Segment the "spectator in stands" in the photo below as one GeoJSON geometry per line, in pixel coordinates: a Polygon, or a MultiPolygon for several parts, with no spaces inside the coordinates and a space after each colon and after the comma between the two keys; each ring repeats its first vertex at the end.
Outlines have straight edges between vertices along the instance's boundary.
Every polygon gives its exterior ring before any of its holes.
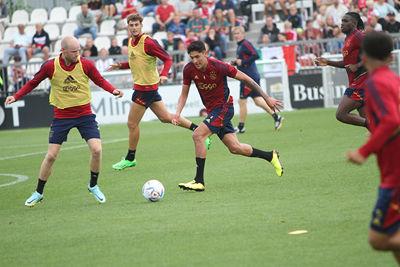
{"type": "Polygon", "coordinates": [[[3,63],[4,62],[0,59],[0,95],[6,95],[6,94],[8,87],[8,74],[7,67],[1,67],[1,66],[3,63]]]}
{"type": "Polygon", "coordinates": [[[168,31],[167,34],[167,39],[164,39],[162,40],[164,49],[168,52],[172,52],[178,49],[178,42],[179,38],[175,38],[175,36],[174,32],[170,31],[168,31]]]}
{"type": "Polygon", "coordinates": [[[115,4],[116,4],[116,0],[104,0],[105,18],[105,20],[111,20],[115,14],[116,13],[116,9],[115,4]]]}
{"type": "Polygon", "coordinates": [[[388,14],[390,12],[396,13],[394,14],[396,15],[398,13],[396,9],[391,5],[387,3],[385,3],[385,0],[378,0],[378,1],[374,3],[374,10],[376,10],[381,18],[385,18],[388,14]]]}
{"type": "Polygon", "coordinates": [[[325,25],[326,21],[326,6],[324,5],[319,8],[319,12],[314,12],[314,21],[313,26],[314,28],[323,29],[325,25]]]}
{"type": "MultiPolygon", "coordinates": [[[[306,28],[303,32],[302,35],[302,40],[317,40],[321,39],[321,35],[322,35],[321,31],[319,29],[313,28],[313,21],[309,19],[306,23],[306,28]]],[[[311,53],[317,55],[315,56],[320,56],[321,54],[321,50],[320,45],[319,43],[315,43],[313,44],[306,44],[304,45],[305,51],[305,53],[311,53]]]]}
{"type": "Polygon", "coordinates": [[[208,44],[209,48],[209,52],[210,51],[212,56],[219,60],[222,60],[223,56],[224,58],[225,51],[222,50],[222,42],[220,37],[218,33],[216,33],[215,29],[211,28],[208,33],[207,36],[204,41],[208,44]]]}
{"type": "Polygon", "coordinates": [[[364,28],[365,34],[369,33],[374,31],[374,28],[370,23],[366,23],[364,28]]]}
{"type": "Polygon", "coordinates": [[[235,12],[236,12],[234,4],[232,1],[233,0],[219,0],[215,5],[215,9],[222,9],[223,13],[223,16],[227,18],[229,20],[231,27],[235,27],[235,17],[236,19],[235,12]]]}
{"type": "Polygon", "coordinates": [[[44,55],[44,60],[48,60],[49,56],[50,39],[48,33],[43,29],[43,25],[41,23],[37,23],[36,26],[36,31],[33,37],[32,38],[32,42],[30,48],[28,48],[28,53],[29,55],[33,55],[39,53],[43,53],[44,55]]]}
{"type": "Polygon", "coordinates": [[[175,3],[175,7],[176,15],[178,15],[183,23],[186,25],[188,21],[192,16],[192,11],[195,7],[195,3],[191,0],[180,0],[175,3]]]}
{"type": "Polygon", "coordinates": [[[147,14],[152,12],[155,13],[158,6],[157,0],[143,0],[141,1],[143,5],[139,12],[144,18],[147,14]]]}
{"type": "Polygon", "coordinates": [[[172,21],[169,25],[167,29],[168,32],[173,32],[176,36],[180,36],[184,37],[185,36],[185,32],[186,26],[182,21],[181,23],[181,18],[179,15],[175,15],[172,21]]]}
{"type": "Polygon", "coordinates": [[[96,18],[96,23],[99,24],[102,20],[103,15],[102,8],[102,0],[88,0],[88,7],[93,14],[96,18]]]}
{"type": "Polygon", "coordinates": [[[108,48],[109,55],[120,55],[121,53],[121,48],[122,47],[118,46],[118,43],[116,37],[112,37],[111,41],[111,45],[109,49],[108,48]]]}
{"type": "Polygon", "coordinates": [[[129,51],[128,46],[123,46],[121,49],[121,55],[128,55],[129,53],[129,51]]]}
{"type": "Polygon", "coordinates": [[[384,30],[389,33],[399,33],[400,31],[400,22],[396,21],[396,15],[394,12],[390,12],[386,15],[388,16],[388,21],[386,25],[385,26],[384,30]]]}
{"type": "Polygon", "coordinates": [[[207,19],[201,16],[201,13],[200,8],[196,7],[193,11],[193,16],[188,22],[186,29],[186,36],[188,36],[188,33],[192,31],[196,34],[194,35],[199,39],[203,41],[206,37],[210,27],[207,19]]]}
{"type": "Polygon", "coordinates": [[[229,33],[229,29],[230,25],[228,21],[223,15],[222,9],[215,9],[214,12],[214,17],[211,23],[211,28],[215,29],[216,32],[220,35],[222,43],[222,50],[226,52],[228,48],[227,45],[229,33]]]}
{"type": "Polygon", "coordinates": [[[3,57],[4,64],[8,64],[10,56],[14,56],[18,54],[21,58],[21,60],[23,63],[27,62],[27,58],[29,60],[31,56],[27,49],[31,46],[31,42],[32,38],[28,35],[25,32],[25,26],[19,23],[18,28],[18,33],[14,34],[10,43],[10,47],[5,49],[4,54],[4,59],[3,57]]]}
{"type": "Polygon", "coordinates": [[[213,9],[209,6],[209,0],[201,0],[200,7],[202,16],[208,19],[209,22],[211,22],[212,18],[213,9]]]}
{"type": "Polygon", "coordinates": [[[325,22],[325,27],[323,29],[323,38],[334,38],[334,34],[335,36],[333,29],[339,26],[335,25],[334,20],[332,16],[327,16],[326,23],[325,22]]]}
{"type": "Polygon", "coordinates": [[[137,9],[136,11],[136,5],[137,7],[138,1],[136,0],[124,0],[123,3],[123,9],[121,13],[121,18],[123,19],[128,15],[134,13],[138,13],[137,9]]]}
{"type": "Polygon", "coordinates": [[[332,5],[328,6],[326,11],[326,15],[328,16],[332,16],[334,20],[334,23],[339,26],[341,25],[341,18],[348,12],[348,8],[344,5],[340,3],[340,0],[332,0],[332,5]]]}
{"type": "Polygon", "coordinates": [[[86,41],[86,43],[84,47],[84,49],[89,49],[91,53],[90,52],[90,56],[95,57],[99,56],[98,55],[98,51],[96,46],[94,45],[93,40],[91,37],[88,37],[86,41]]]}
{"type": "Polygon", "coordinates": [[[186,38],[185,43],[186,47],[188,47],[189,46],[191,42],[199,40],[198,39],[194,31],[190,31],[186,33],[187,39],[186,38]]]}
{"type": "MultiPolygon", "coordinates": [[[[84,47],[82,52],[82,56],[86,58],[92,57],[91,56],[91,52],[90,48],[84,47]]],[[[95,63],[95,62],[91,60],[93,63],[94,65],[95,63]]]]}
{"type": "Polygon", "coordinates": [[[108,57],[108,52],[105,48],[101,48],[99,52],[99,56],[103,58],[101,58],[96,60],[96,64],[95,65],[97,69],[99,72],[103,72],[107,70],[110,66],[111,64],[115,64],[114,63],[113,59],[108,57]]]}
{"type": "Polygon", "coordinates": [[[279,30],[276,25],[273,21],[273,19],[271,16],[267,16],[265,20],[265,24],[262,28],[258,39],[258,43],[261,43],[262,41],[263,35],[265,34],[269,35],[269,38],[270,42],[277,42],[278,40],[278,35],[280,31],[279,30]]]}
{"type": "MultiPolygon", "coordinates": [[[[16,91],[18,90],[29,81],[29,80],[26,75],[26,66],[24,65],[16,65],[11,67],[11,71],[10,73],[13,79],[14,85],[14,90],[16,91]]],[[[15,55],[14,57],[14,61],[16,64],[21,63],[21,58],[19,55],[15,55]]]]}
{"type": "Polygon", "coordinates": [[[3,0],[0,0],[0,35],[1,37],[4,31],[7,26],[9,18],[8,15],[8,9],[7,4],[4,3],[3,0]]]}
{"type": "MultiPolygon", "coordinates": [[[[275,22],[279,22],[280,20],[280,18],[277,12],[276,5],[275,7],[276,1],[277,0],[264,0],[264,10],[265,16],[268,16],[268,11],[269,7],[270,7],[273,13],[275,22]]],[[[288,13],[285,2],[289,2],[292,4],[296,2],[292,0],[288,1],[282,0],[278,0],[279,3],[286,18],[288,15],[288,13]]]]}
{"type": "MultiPolygon", "coordinates": [[[[285,30],[284,34],[286,37],[287,41],[293,41],[293,42],[298,40],[298,35],[297,31],[293,30],[292,25],[290,21],[286,21],[284,24],[284,30],[285,30]]],[[[278,35],[278,41],[279,39],[279,33],[278,35]]]]}
{"type": "Polygon", "coordinates": [[[93,13],[89,11],[87,3],[83,3],[81,6],[81,11],[77,16],[77,22],[78,28],[75,30],[74,35],[77,38],[81,35],[85,33],[89,33],[91,34],[93,39],[96,39],[97,35],[97,28],[95,20],[93,13]]]}
{"type": "Polygon", "coordinates": [[[168,0],[161,0],[161,4],[157,7],[155,15],[155,19],[156,21],[152,26],[152,32],[153,34],[158,31],[166,31],[175,14],[175,10],[173,6],[169,4],[168,5],[168,0]]]}
{"type": "Polygon", "coordinates": [[[373,14],[370,19],[370,23],[369,23],[373,28],[376,31],[383,31],[383,28],[381,24],[379,23],[378,22],[379,16],[378,18],[377,14],[373,14]]]}
{"type": "Polygon", "coordinates": [[[325,9],[328,5],[329,6],[333,4],[333,1],[331,0],[316,0],[315,3],[316,6],[319,11],[321,7],[325,7],[325,9]]]}
{"type": "Polygon", "coordinates": [[[298,12],[296,5],[292,4],[290,7],[289,11],[289,15],[287,18],[288,21],[292,23],[292,26],[294,30],[301,32],[302,30],[302,19],[298,12]]]}
{"type": "MultiPolygon", "coordinates": [[[[175,79],[179,76],[177,75],[182,75],[183,69],[185,63],[186,47],[184,42],[180,39],[178,39],[178,47],[177,49],[180,53],[176,55],[173,56],[173,69],[174,77],[175,79]]],[[[182,76],[181,79],[182,81],[182,76]]]]}

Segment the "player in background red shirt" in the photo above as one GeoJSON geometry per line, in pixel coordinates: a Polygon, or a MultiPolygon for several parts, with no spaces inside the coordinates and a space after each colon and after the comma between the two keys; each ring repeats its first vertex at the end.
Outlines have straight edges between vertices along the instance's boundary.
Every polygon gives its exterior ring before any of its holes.
{"type": "Polygon", "coordinates": [[[367,127],[368,122],[367,122],[364,104],[364,83],[368,76],[367,72],[363,66],[360,56],[361,52],[361,42],[364,35],[360,30],[364,30],[364,24],[358,13],[352,12],[348,12],[342,17],[341,31],[346,34],[345,44],[342,49],[343,59],[342,61],[331,61],[319,56],[315,60],[316,66],[327,66],[327,65],[339,68],[344,68],[346,69],[349,81],[349,86],[346,90],[339,104],[336,114],[336,118],[340,121],[344,123],[367,127]],[[350,112],[357,109],[359,113],[359,116],[350,112]]]}
{"type": "Polygon", "coordinates": [[[77,39],[72,36],[65,36],[61,42],[62,53],[54,59],[45,62],[34,78],[30,81],[12,96],[8,96],[5,103],[8,105],[13,103],[30,92],[43,80],[47,78],[51,79],[51,85],[50,102],[54,107],[54,118],[50,130],[48,151],[41,166],[39,176],[37,188],[30,198],[25,202],[26,206],[32,207],[43,199],[43,190],[46,182],[51,174],[53,165],[61,148],[62,143],[67,140],[67,136],[71,128],[76,127],[89,146],[91,154],[90,166],[91,176],[88,188],[98,202],[103,203],[107,201],[97,185],[97,181],[101,165],[102,151],[100,136],[97,123],[91,109],[90,103],[91,97],[88,79],[89,78],[100,87],[116,96],[123,97],[123,91],[116,89],[103,78],[92,63],[88,60],[80,57],[80,45],[77,39]]]}
{"type": "Polygon", "coordinates": [[[204,141],[215,132],[231,153],[243,155],[249,157],[256,157],[264,159],[270,162],[273,166],[278,176],[282,175],[283,169],[279,161],[279,155],[277,151],[265,151],[259,150],[247,144],[240,143],[238,140],[231,122],[234,112],[232,95],[231,97],[227,83],[227,76],[248,84],[252,90],[257,91],[265,100],[272,110],[280,108],[282,102],[268,96],[255,81],[245,74],[232,66],[223,62],[206,57],[207,52],[204,43],[200,41],[193,41],[187,49],[192,61],[184,67],[182,92],[179,99],[176,113],[172,122],[179,125],[180,115],[182,110],[186,102],[192,80],[195,83],[203,103],[207,110],[208,116],[193,133],[193,137],[195,149],[197,169],[195,179],[187,183],[180,183],[178,186],[185,190],[204,191],[204,169],[207,150],[204,141]]]}
{"type": "Polygon", "coordinates": [[[392,251],[398,263],[400,264],[400,168],[399,160],[400,158],[400,77],[391,71],[388,65],[393,59],[391,52],[393,49],[393,40],[389,35],[379,32],[371,32],[366,35],[363,41],[362,48],[363,50],[362,59],[371,76],[366,82],[366,103],[367,117],[369,120],[369,127],[371,134],[367,142],[357,150],[353,150],[347,153],[348,161],[358,164],[363,164],[370,154],[376,154],[381,178],[377,201],[372,216],[369,233],[369,242],[375,250],[392,251]]]}

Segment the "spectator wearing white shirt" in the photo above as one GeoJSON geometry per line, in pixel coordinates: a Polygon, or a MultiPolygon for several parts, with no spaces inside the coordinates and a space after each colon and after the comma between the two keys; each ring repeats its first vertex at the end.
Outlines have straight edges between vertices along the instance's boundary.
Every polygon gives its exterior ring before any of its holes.
{"type": "Polygon", "coordinates": [[[108,52],[105,48],[101,48],[99,52],[99,56],[103,58],[97,59],[95,64],[97,69],[100,73],[106,71],[110,66],[110,65],[114,63],[113,59],[111,58],[107,58],[108,54],[108,52]]]}
{"type": "Polygon", "coordinates": [[[327,7],[326,13],[326,17],[328,16],[332,16],[334,20],[334,23],[339,26],[341,25],[341,20],[344,15],[348,12],[348,10],[346,6],[340,3],[340,0],[332,0],[333,4],[327,7]]]}
{"type": "Polygon", "coordinates": [[[398,13],[396,9],[392,6],[387,3],[386,4],[384,0],[378,0],[378,1],[374,3],[374,10],[378,12],[380,17],[383,18],[384,18],[387,16],[389,12],[394,12],[392,13],[396,14],[398,13]]]}
{"type": "Polygon", "coordinates": [[[77,21],[78,28],[75,30],[74,35],[77,38],[81,35],[85,33],[90,33],[92,36],[93,40],[96,39],[97,35],[96,19],[93,13],[89,10],[88,5],[87,3],[83,3],[81,6],[81,12],[78,14],[76,19],[77,21]]]}
{"type": "Polygon", "coordinates": [[[11,41],[10,43],[10,47],[5,49],[4,54],[4,58],[3,60],[4,64],[8,64],[10,56],[12,56],[19,55],[21,58],[21,62],[25,63],[31,56],[31,54],[28,54],[27,48],[31,46],[31,43],[32,37],[26,34],[24,30],[25,26],[19,23],[18,28],[18,33],[17,33],[13,36],[11,41]]]}
{"type": "Polygon", "coordinates": [[[179,1],[175,3],[175,10],[176,14],[180,17],[182,22],[186,24],[187,24],[188,21],[192,16],[193,15],[192,10],[196,7],[195,3],[191,0],[179,0],[179,1]]]}

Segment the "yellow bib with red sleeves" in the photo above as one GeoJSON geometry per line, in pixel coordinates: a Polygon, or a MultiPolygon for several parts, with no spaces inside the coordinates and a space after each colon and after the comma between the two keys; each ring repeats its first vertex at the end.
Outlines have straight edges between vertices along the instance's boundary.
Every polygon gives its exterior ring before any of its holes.
{"type": "Polygon", "coordinates": [[[91,99],[91,94],[89,82],[88,83],[89,78],[84,72],[79,56],[78,58],[78,62],[72,71],[66,71],[61,67],[60,62],[59,56],[57,56],[54,61],[54,72],[51,81],[50,104],[60,109],[63,109],[71,107],[84,105],[90,103],[91,99]]]}
{"type": "Polygon", "coordinates": [[[129,64],[134,82],[135,84],[142,85],[153,85],[159,83],[159,75],[157,69],[157,57],[146,54],[144,47],[144,43],[145,39],[150,37],[148,35],[144,34],[141,38],[136,46],[132,46],[131,42],[132,40],[130,37],[129,42],[129,64]]]}

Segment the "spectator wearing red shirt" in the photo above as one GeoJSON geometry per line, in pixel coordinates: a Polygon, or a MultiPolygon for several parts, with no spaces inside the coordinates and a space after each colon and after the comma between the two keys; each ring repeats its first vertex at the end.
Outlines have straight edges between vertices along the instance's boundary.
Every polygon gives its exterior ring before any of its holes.
{"type": "Polygon", "coordinates": [[[128,15],[134,13],[138,13],[137,9],[136,11],[137,2],[138,4],[137,0],[124,0],[123,3],[124,9],[122,10],[121,17],[123,19],[128,15]]]}
{"type": "Polygon", "coordinates": [[[175,9],[172,5],[168,4],[168,0],[161,0],[161,4],[157,7],[155,17],[156,22],[153,24],[152,28],[152,32],[153,34],[158,31],[166,31],[170,22],[171,22],[173,18],[175,13],[175,9]]]}

